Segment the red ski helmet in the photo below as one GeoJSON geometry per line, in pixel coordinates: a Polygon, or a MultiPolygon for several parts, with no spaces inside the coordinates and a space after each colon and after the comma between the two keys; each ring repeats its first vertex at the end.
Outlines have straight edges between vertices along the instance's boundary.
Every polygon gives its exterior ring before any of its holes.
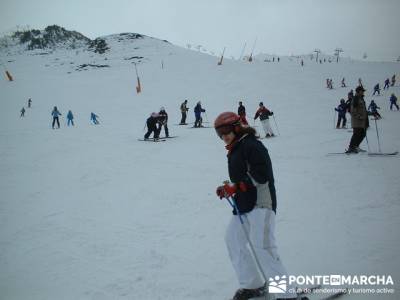
{"type": "Polygon", "coordinates": [[[240,116],[235,113],[231,112],[223,112],[215,119],[214,123],[214,127],[218,136],[222,137],[222,134],[226,134],[230,132],[234,132],[235,128],[235,126],[240,125],[240,116]]]}

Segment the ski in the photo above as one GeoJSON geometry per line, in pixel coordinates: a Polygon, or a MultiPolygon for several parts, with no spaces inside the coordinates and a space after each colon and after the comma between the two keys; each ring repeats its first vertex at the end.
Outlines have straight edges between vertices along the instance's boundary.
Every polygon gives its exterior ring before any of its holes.
{"type": "Polygon", "coordinates": [[[379,152],[373,153],[375,152],[369,152],[368,155],[371,156],[394,156],[398,154],[398,151],[393,151],[395,152],[379,152]]]}
{"type": "Polygon", "coordinates": [[[153,142],[164,142],[167,140],[165,139],[138,139],[138,141],[153,142]]]}
{"type": "Polygon", "coordinates": [[[197,127],[191,126],[193,127],[188,127],[189,129],[204,128],[214,128],[211,126],[203,126],[197,127]]]}
{"type": "Polygon", "coordinates": [[[180,124],[182,123],[173,124],[176,126],[183,126],[188,125],[188,123],[184,123],[180,124]]]}
{"type": "Polygon", "coordinates": [[[176,138],[179,136],[170,136],[166,137],[160,137],[160,139],[167,139],[176,138]]]}

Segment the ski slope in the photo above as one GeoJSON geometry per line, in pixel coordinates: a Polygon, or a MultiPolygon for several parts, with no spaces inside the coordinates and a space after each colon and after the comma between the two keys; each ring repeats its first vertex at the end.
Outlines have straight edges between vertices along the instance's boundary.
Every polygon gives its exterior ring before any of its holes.
{"type": "MultiPolygon", "coordinates": [[[[382,151],[400,150],[400,112],[389,110],[389,96],[393,92],[400,97],[399,83],[378,97],[370,97],[374,85],[399,72],[399,63],[363,62],[348,59],[337,63],[318,64],[304,57],[304,67],[295,59],[282,56],[280,62],[268,63],[258,58],[251,63],[225,59],[222,66],[217,66],[218,58],[149,38],[119,41],[118,35],[104,37],[112,50],[102,56],[88,51],[59,49],[43,56],[39,50],[17,53],[0,52],[0,57],[14,77],[14,82],[0,80],[0,299],[97,299],[191,299],[198,300],[229,299],[238,286],[224,244],[224,232],[231,215],[229,205],[215,196],[215,188],[228,178],[225,148],[212,128],[196,129],[172,125],[180,122],[180,103],[188,98],[188,122],[194,122],[193,107],[200,100],[207,113],[202,117],[211,123],[221,111],[236,111],[238,101],[242,100],[251,121],[260,100],[274,112],[280,133],[279,137],[262,140],[268,149],[273,163],[278,203],[276,235],[280,254],[290,275],[367,274],[392,275],[397,290],[400,276],[398,253],[400,245],[400,194],[399,179],[400,157],[369,157],[363,154],[348,156],[327,156],[326,153],[345,151],[352,132],[334,129],[334,108],[350,89],[339,88],[342,77],[354,89],[360,76],[367,90],[366,103],[374,98],[384,119],[378,121],[382,151]],[[136,140],[145,134],[143,127],[148,116],[162,106],[169,112],[169,133],[180,137],[161,143],[144,143],[136,140]],[[51,110],[56,105],[61,113],[61,129],[51,130],[51,110]],[[136,94],[136,74],[132,62],[137,62],[143,93],[136,94]],[[108,67],[76,71],[80,64],[102,64],[108,67]],[[66,127],[66,115],[69,109],[74,113],[75,127],[66,127]],[[90,125],[89,118],[92,111],[100,117],[100,125],[90,125]],[[333,78],[334,90],[325,89],[325,79],[333,78]],[[23,119],[18,116],[23,105],[27,111],[23,119]],[[26,108],[28,98],[32,98],[32,108],[26,108]],[[143,59],[129,59],[135,55],[143,59]]],[[[367,137],[372,151],[379,150],[373,120],[367,137]]],[[[376,299],[375,295],[357,295],[347,299],[376,299]]],[[[379,299],[399,299],[398,293],[383,297],[379,299]]]]}

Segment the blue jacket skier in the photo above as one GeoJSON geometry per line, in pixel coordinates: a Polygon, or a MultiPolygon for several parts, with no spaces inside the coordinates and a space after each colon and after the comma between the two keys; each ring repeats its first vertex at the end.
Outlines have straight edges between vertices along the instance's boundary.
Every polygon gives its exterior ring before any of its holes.
{"type": "Polygon", "coordinates": [[[377,91],[378,95],[380,95],[380,88],[379,83],[374,86],[374,91],[372,95],[375,95],[377,91]]]}
{"type": "Polygon", "coordinates": [[[389,78],[387,78],[384,83],[385,83],[385,84],[383,89],[386,90],[384,89],[389,89],[389,85],[390,81],[389,78]]]}
{"type": "Polygon", "coordinates": [[[53,109],[52,113],[51,114],[53,118],[52,126],[53,130],[56,122],[59,129],[60,127],[59,116],[63,115],[58,111],[58,110],[56,106],[53,109]]]}
{"type": "Polygon", "coordinates": [[[377,110],[381,108],[379,107],[378,107],[374,100],[371,100],[371,103],[369,104],[368,109],[369,115],[371,115],[375,117],[375,119],[380,119],[382,118],[378,111],[377,110]]]}
{"type": "Polygon", "coordinates": [[[98,122],[97,118],[100,117],[92,112],[91,113],[91,118],[90,116],[91,120],[95,125],[99,124],[99,120],[98,122]]]}
{"type": "Polygon", "coordinates": [[[340,103],[336,109],[335,107],[335,111],[338,112],[338,119],[336,127],[338,130],[340,127],[341,121],[342,123],[342,128],[346,128],[346,124],[347,120],[346,117],[346,113],[348,109],[348,106],[343,98],[342,100],[341,98],[340,103]]]}
{"type": "Polygon", "coordinates": [[[73,121],[74,117],[71,110],[69,110],[67,116],[67,126],[70,126],[71,123],[73,127],[74,126],[74,122],[73,121]]]}
{"type": "Polygon", "coordinates": [[[202,108],[200,100],[195,107],[194,110],[195,116],[195,120],[194,127],[203,127],[202,124],[202,120],[201,113],[206,111],[206,110],[202,108]]]}

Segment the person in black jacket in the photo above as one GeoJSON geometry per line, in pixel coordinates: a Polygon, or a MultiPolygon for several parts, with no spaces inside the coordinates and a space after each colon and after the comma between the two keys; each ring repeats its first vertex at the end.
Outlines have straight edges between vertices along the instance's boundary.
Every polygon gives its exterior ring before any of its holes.
{"type": "Polygon", "coordinates": [[[169,132],[167,123],[168,121],[168,116],[167,112],[166,112],[164,107],[161,107],[158,116],[159,114],[160,131],[164,125],[165,135],[167,137],[169,137],[169,132]]]}
{"type": "Polygon", "coordinates": [[[159,114],[154,112],[150,115],[150,116],[146,121],[146,123],[148,130],[146,134],[144,135],[144,139],[148,139],[153,132],[153,137],[155,140],[159,138],[160,130],[161,132],[161,127],[159,121],[159,114]]]}
{"type": "MultiPolygon", "coordinates": [[[[277,207],[276,194],[271,160],[267,149],[257,138],[255,129],[241,124],[239,115],[232,112],[224,112],[218,116],[214,123],[217,135],[225,142],[228,153],[228,170],[231,183],[225,183],[217,188],[217,195],[221,198],[233,198],[242,217],[250,235],[251,242],[264,273],[268,277],[287,276],[287,272],[278,254],[274,236],[276,211],[277,207]]],[[[226,233],[225,239],[229,254],[240,285],[232,300],[240,300],[263,296],[266,284],[260,276],[247,244],[247,239],[240,227],[240,221],[235,209],[226,233]]],[[[296,299],[296,295],[291,293],[288,288],[288,292],[279,295],[279,297],[296,299]]]]}
{"type": "Polygon", "coordinates": [[[247,125],[248,125],[248,123],[246,117],[246,109],[241,100],[239,103],[238,111],[238,115],[242,118],[241,119],[242,124],[247,125]]]}

